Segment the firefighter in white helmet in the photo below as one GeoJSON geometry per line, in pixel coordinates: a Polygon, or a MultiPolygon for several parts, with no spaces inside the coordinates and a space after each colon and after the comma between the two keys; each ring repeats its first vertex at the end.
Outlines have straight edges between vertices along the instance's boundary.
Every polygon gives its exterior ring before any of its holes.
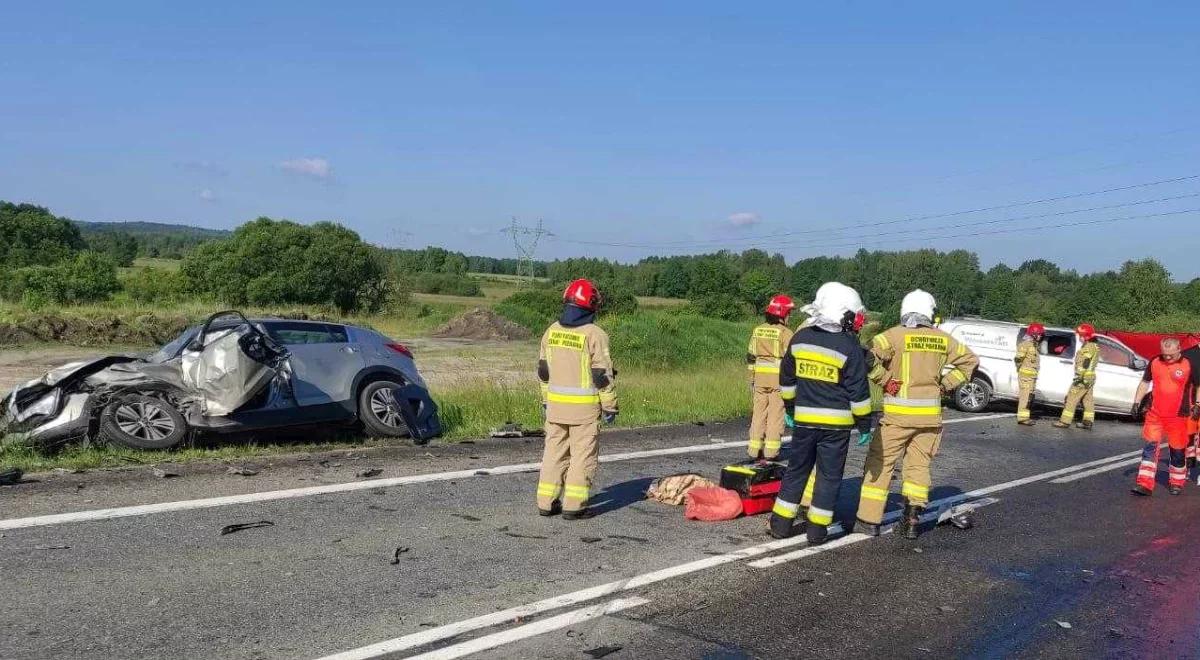
{"type": "Polygon", "coordinates": [[[808,506],[806,532],[810,544],[825,542],[828,526],[832,523],[852,429],[857,428],[861,437],[870,437],[872,410],[867,375],[869,365],[856,335],[865,318],[862,301],[854,289],[838,284],[822,288],[813,304],[806,307],[811,317],[795,334],[781,362],[780,384],[786,412],[794,425],[789,462],[770,520],[770,534],[784,539],[793,533],[793,524],[800,510],[810,475],[815,470],[811,502],[808,506]]]}
{"type": "Polygon", "coordinates": [[[878,436],[871,440],[865,465],[856,531],[874,535],[879,533],[895,464],[903,452],[901,495],[904,501],[904,512],[900,528],[908,539],[917,539],[919,518],[928,502],[931,485],[931,463],[939,447],[943,429],[941,411],[943,394],[954,390],[970,379],[980,360],[966,346],[933,325],[936,304],[932,295],[919,289],[906,294],[901,305],[901,324],[876,335],[871,344],[871,350],[881,367],[872,371],[872,380],[884,389],[884,409],[878,436]]]}

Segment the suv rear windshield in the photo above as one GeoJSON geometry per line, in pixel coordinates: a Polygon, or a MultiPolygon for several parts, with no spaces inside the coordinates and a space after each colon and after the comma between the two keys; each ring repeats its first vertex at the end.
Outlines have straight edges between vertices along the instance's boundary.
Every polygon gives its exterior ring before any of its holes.
{"type": "Polygon", "coordinates": [[[347,343],[348,337],[346,329],[341,326],[307,322],[270,322],[264,324],[267,332],[277,342],[284,345],[347,343]]]}

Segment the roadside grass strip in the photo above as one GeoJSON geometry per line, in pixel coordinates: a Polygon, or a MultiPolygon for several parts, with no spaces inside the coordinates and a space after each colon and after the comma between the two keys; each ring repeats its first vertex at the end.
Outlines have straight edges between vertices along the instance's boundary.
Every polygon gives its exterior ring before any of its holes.
{"type": "MultiPolygon", "coordinates": [[[[13,529],[92,521],[271,501],[433,482],[535,472],[541,468],[540,462],[414,475],[393,478],[371,479],[309,487],[140,505],[0,520],[0,530],[13,529]]],[[[601,463],[609,463],[672,455],[705,452],[744,447],[746,440],[709,442],[705,444],[601,455],[601,463]]],[[[947,420],[947,424],[984,420],[1012,416],[1007,414],[997,414],[947,420]]]]}

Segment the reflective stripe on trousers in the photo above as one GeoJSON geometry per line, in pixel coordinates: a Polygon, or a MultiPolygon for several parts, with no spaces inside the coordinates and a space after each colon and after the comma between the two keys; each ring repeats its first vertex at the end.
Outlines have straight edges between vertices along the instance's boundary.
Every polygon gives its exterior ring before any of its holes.
{"type": "Polygon", "coordinates": [[[922,416],[935,416],[941,414],[941,399],[913,399],[890,396],[884,396],[884,412],[892,414],[922,416]]]}

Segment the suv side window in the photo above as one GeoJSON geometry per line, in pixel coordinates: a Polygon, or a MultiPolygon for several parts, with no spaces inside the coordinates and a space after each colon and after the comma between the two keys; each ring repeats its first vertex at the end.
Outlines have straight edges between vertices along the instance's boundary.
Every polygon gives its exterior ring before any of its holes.
{"type": "Polygon", "coordinates": [[[283,345],[347,343],[348,339],[345,327],[335,325],[305,322],[273,321],[265,324],[267,332],[274,340],[283,345]]]}
{"type": "Polygon", "coordinates": [[[1103,337],[1097,337],[1099,349],[1099,359],[1101,363],[1115,365],[1125,367],[1131,367],[1133,362],[1133,356],[1131,352],[1109,340],[1103,337]]]}
{"type": "Polygon", "coordinates": [[[1042,340],[1039,350],[1040,354],[1051,356],[1070,359],[1074,359],[1075,349],[1075,338],[1073,334],[1065,333],[1047,332],[1046,337],[1042,340]]]}

